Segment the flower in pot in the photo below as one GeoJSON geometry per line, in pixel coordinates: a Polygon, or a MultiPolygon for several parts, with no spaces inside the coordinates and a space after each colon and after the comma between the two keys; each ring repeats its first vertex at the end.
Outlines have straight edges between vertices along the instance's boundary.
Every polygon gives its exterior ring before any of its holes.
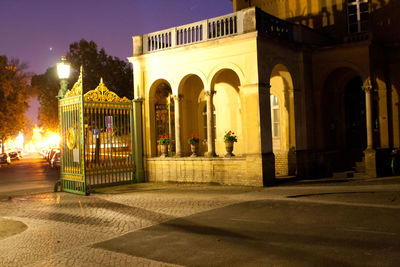
{"type": "Polygon", "coordinates": [[[226,157],[231,157],[235,155],[232,153],[233,149],[233,147],[234,142],[237,142],[237,137],[234,132],[230,131],[226,132],[225,133],[224,138],[225,146],[227,153],[225,156],[226,157]]]}
{"type": "Polygon", "coordinates": [[[170,139],[168,135],[161,135],[160,133],[159,137],[158,141],[157,141],[160,146],[161,153],[161,157],[167,157],[168,151],[168,144],[170,144],[170,139]]]}
{"type": "Polygon", "coordinates": [[[191,157],[196,157],[198,156],[199,144],[199,135],[197,134],[193,134],[190,136],[186,136],[186,138],[191,146],[191,153],[192,151],[191,157]]]}

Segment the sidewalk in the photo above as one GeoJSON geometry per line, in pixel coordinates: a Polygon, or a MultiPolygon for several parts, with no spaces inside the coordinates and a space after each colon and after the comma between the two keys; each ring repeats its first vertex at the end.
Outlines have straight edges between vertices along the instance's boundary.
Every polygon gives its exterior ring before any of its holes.
{"type": "MultiPolygon", "coordinates": [[[[306,250],[318,263],[326,265],[350,263],[352,258],[347,253],[354,253],[361,259],[362,252],[355,249],[366,241],[358,240],[358,233],[379,235],[379,240],[394,249],[399,248],[398,216],[400,207],[400,176],[370,179],[331,179],[290,181],[268,188],[195,184],[153,183],[134,184],[97,189],[88,197],[64,193],[50,193],[18,197],[0,202],[0,225],[7,234],[0,237],[0,266],[23,266],[28,264],[35,266],[131,266],[135,265],[166,266],[170,264],[187,265],[203,265],[211,263],[229,264],[224,257],[237,259],[236,265],[252,256],[263,258],[256,246],[264,246],[269,242],[277,244],[287,240],[284,246],[290,245],[294,262],[285,261],[283,244],[271,247],[271,258],[252,263],[284,265],[304,265],[304,260],[299,251],[309,246],[315,246],[306,250]],[[324,254],[324,246],[320,246],[321,238],[329,239],[330,256],[316,256],[313,251],[324,254]],[[341,245],[341,234],[352,245],[352,249],[341,245]],[[226,255],[228,248],[237,253],[235,257],[226,255]],[[334,259],[343,254],[343,263],[334,259]],[[190,250],[199,257],[188,257],[190,250]],[[244,258],[236,258],[238,254],[244,258]],[[382,213],[377,217],[376,212],[382,213]]],[[[397,262],[396,254],[391,249],[380,252],[392,262],[397,262]]],[[[373,243],[366,243],[369,250],[376,251],[373,243]]]]}

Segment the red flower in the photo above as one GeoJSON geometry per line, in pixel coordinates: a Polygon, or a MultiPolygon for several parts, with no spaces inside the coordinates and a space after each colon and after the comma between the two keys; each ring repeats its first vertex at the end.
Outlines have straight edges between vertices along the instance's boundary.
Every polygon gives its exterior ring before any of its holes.
{"type": "Polygon", "coordinates": [[[162,136],[160,133],[159,138],[163,138],[163,134],[162,136]]]}
{"type": "Polygon", "coordinates": [[[186,136],[186,139],[190,138],[188,137],[190,136],[186,136]]]}
{"type": "Polygon", "coordinates": [[[165,137],[165,138],[169,138],[167,134],[165,137]]]}

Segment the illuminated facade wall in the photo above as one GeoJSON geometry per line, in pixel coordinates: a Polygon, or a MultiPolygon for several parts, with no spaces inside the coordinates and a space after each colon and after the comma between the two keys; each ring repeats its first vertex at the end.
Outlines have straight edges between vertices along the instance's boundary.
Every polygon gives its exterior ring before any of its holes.
{"type": "Polygon", "coordinates": [[[233,0],[233,6],[236,13],[133,38],[134,54],[129,60],[133,64],[135,98],[143,99],[144,129],[144,139],[147,179],[152,181],[213,182],[226,184],[265,185],[272,183],[275,175],[296,175],[302,177],[314,177],[329,176],[334,172],[348,171],[363,163],[362,173],[370,176],[387,175],[390,149],[400,146],[399,100],[400,80],[400,55],[397,41],[400,36],[398,19],[399,3],[392,0],[368,2],[368,16],[363,16],[361,11],[365,12],[365,0],[307,0],[267,1],[233,0]],[[155,107],[159,101],[156,93],[162,89],[170,94],[170,101],[174,101],[174,124],[173,157],[166,159],[158,159],[155,107]],[[223,158],[225,151],[223,137],[226,130],[232,130],[239,136],[234,151],[236,158],[228,160],[223,158]],[[185,136],[198,133],[201,139],[200,154],[207,157],[189,158],[190,146],[186,143],[185,136]],[[360,9],[354,23],[354,8],[348,6],[355,3],[360,9]],[[249,3],[260,8],[249,7],[249,3]]]}

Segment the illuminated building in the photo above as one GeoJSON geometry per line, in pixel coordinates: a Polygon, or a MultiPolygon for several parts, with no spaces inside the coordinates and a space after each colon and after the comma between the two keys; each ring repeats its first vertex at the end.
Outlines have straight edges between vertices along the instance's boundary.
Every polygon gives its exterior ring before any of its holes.
{"type": "Polygon", "coordinates": [[[400,146],[399,121],[400,59],[399,1],[389,0],[233,0],[235,13],[139,36],[133,36],[133,56],[129,58],[134,70],[134,98],[143,100],[143,132],[146,176],[151,181],[210,182],[227,184],[266,185],[273,183],[275,175],[296,175],[302,177],[320,177],[355,169],[370,176],[387,175],[390,170],[390,150],[400,146]],[[169,133],[173,136],[173,157],[163,159],[158,157],[157,135],[169,133]],[[221,157],[225,152],[223,137],[227,130],[233,130],[239,138],[234,148],[235,157],[227,159],[221,157]],[[190,148],[184,137],[197,132],[201,140],[200,151],[205,157],[189,158],[190,148]]]}

